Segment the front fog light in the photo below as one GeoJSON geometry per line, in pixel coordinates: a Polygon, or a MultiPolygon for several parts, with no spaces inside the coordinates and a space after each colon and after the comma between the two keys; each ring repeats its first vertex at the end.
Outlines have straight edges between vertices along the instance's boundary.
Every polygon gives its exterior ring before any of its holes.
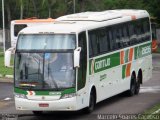
{"type": "Polygon", "coordinates": [[[27,99],[27,96],[23,94],[21,94],[15,93],[15,95],[14,93],[15,97],[20,98],[27,99]]]}
{"type": "Polygon", "coordinates": [[[62,99],[74,97],[76,96],[76,93],[71,93],[69,94],[65,94],[60,98],[62,99]]]}

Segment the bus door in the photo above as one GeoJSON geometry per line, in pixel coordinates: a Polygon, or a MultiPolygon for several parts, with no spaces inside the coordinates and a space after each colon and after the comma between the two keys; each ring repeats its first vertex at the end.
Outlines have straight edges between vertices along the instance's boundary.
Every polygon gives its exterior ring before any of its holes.
{"type": "Polygon", "coordinates": [[[78,69],[77,89],[79,91],[79,95],[80,94],[82,95],[78,97],[77,102],[79,105],[80,106],[82,107],[86,105],[84,103],[86,102],[85,95],[83,90],[80,89],[83,89],[85,87],[86,81],[87,65],[87,47],[86,38],[86,34],[87,33],[83,32],[79,34],[78,37],[78,46],[81,47],[80,60],[80,67],[78,69]]]}

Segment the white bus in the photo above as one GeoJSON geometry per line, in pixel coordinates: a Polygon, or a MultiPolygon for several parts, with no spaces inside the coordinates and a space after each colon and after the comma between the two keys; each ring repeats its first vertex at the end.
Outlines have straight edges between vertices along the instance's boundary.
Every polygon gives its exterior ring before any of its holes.
{"type": "Polygon", "coordinates": [[[11,47],[15,47],[16,46],[17,38],[19,31],[20,31],[26,27],[38,25],[52,23],[54,22],[54,19],[51,18],[45,19],[29,18],[25,19],[19,20],[12,20],[11,23],[11,28],[10,32],[11,36],[11,47]]]}
{"type": "Polygon", "coordinates": [[[5,56],[5,66],[10,67],[10,62],[12,52],[14,54],[17,41],[17,37],[19,32],[20,31],[25,28],[31,26],[35,26],[43,24],[47,24],[55,22],[53,21],[55,20],[51,18],[45,19],[39,19],[32,17],[34,18],[30,18],[19,20],[12,20],[11,23],[10,28],[11,44],[11,49],[10,47],[7,51],[6,49],[5,56]]]}
{"type": "Polygon", "coordinates": [[[18,39],[18,43],[16,48],[14,74],[14,81],[15,105],[17,110],[31,110],[35,114],[39,114],[45,111],[76,111],[85,108],[86,111],[91,112],[97,103],[114,95],[127,91],[128,95],[132,96],[139,93],[140,85],[151,78],[152,74],[151,33],[149,14],[144,10],[108,10],[110,11],[96,12],[86,12],[63,16],[59,18],[51,25],[46,25],[24,28],[19,34],[18,39]]]}

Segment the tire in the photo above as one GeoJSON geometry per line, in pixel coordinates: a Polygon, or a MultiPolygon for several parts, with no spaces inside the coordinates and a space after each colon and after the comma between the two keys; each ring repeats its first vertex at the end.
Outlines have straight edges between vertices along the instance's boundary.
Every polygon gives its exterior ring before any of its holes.
{"type": "Polygon", "coordinates": [[[42,111],[32,111],[35,116],[40,116],[44,113],[42,111]]]}
{"type": "Polygon", "coordinates": [[[136,91],[136,78],[132,73],[131,80],[130,88],[127,92],[127,95],[130,96],[131,96],[135,95],[136,91]]]}
{"type": "Polygon", "coordinates": [[[85,113],[90,113],[94,110],[96,102],[95,97],[95,93],[93,91],[90,93],[89,106],[85,109],[85,113]]]}
{"type": "Polygon", "coordinates": [[[138,76],[136,84],[135,94],[138,95],[140,90],[140,77],[138,76]]]}

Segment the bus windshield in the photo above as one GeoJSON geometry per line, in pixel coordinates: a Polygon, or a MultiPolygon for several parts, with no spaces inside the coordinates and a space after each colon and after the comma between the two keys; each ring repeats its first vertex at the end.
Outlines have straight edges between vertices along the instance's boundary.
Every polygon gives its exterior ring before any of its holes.
{"type": "Polygon", "coordinates": [[[18,39],[18,43],[16,52],[15,57],[15,87],[33,90],[59,90],[68,88],[75,87],[75,70],[73,64],[73,50],[75,47],[75,43],[76,39],[75,35],[69,35],[59,34],[57,35],[20,35],[18,39]]]}
{"type": "Polygon", "coordinates": [[[56,90],[73,87],[75,86],[75,71],[73,67],[73,53],[53,53],[49,52],[43,53],[32,53],[34,52],[28,53],[30,52],[25,53],[21,53],[17,52],[16,54],[15,61],[15,86],[20,88],[33,89],[41,89],[39,90],[46,89],[52,89],[56,90]]]}
{"type": "Polygon", "coordinates": [[[34,34],[30,35],[26,34],[21,34],[18,39],[17,50],[41,50],[50,49],[54,50],[69,49],[75,49],[76,37],[74,34],[42,34],[44,35],[40,34],[34,34]]]}

